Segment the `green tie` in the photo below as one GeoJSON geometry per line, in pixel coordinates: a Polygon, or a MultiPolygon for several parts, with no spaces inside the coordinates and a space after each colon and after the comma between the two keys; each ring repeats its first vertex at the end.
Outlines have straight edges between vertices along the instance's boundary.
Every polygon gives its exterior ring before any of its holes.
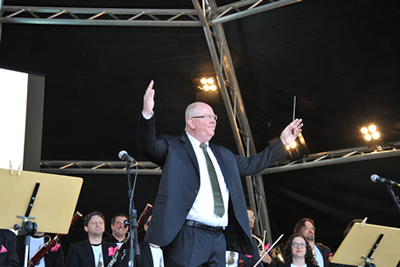
{"type": "Polygon", "coordinates": [[[207,151],[207,145],[202,143],[200,146],[203,150],[206,159],[207,167],[211,184],[214,201],[214,211],[219,217],[223,216],[225,212],[224,209],[224,205],[219,185],[216,172],[215,170],[212,162],[207,151]]]}

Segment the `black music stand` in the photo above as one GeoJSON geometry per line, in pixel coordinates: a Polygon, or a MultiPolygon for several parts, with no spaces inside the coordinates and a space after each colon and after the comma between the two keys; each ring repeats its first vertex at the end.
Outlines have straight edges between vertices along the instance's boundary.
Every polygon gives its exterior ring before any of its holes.
{"type": "MultiPolygon", "coordinates": [[[[0,169],[0,180],[1,184],[0,189],[0,215],[0,228],[7,229],[17,228],[22,230],[22,234],[27,235],[32,234],[37,230],[42,232],[68,234],[71,222],[82,185],[83,178],[39,173],[26,171],[14,172],[4,169],[0,169]]],[[[26,242],[25,255],[25,267],[27,263],[27,256],[28,248],[26,242]]]]}
{"type": "Polygon", "coordinates": [[[375,267],[395,267],[400,259],[400,228],[387,227],[378,225],[366,224],[365,220],[361,223],[355,223],[337,250],[331,261],[333,263],[343,264],[355,266],[375,267]]]}

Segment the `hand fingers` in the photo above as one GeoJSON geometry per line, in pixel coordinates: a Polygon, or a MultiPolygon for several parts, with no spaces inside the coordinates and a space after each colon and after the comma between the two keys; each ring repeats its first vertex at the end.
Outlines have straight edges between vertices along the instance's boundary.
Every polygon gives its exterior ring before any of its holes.
{"type": "Polygon", "coordinates": [[[154,92],[155,92],[153,88],[154,82],[152,79],[151,82],[149,84],[147,89],[146,90],[144,97],[146,99],[150,97],[151,98],[153,98],[154,94],[154,92]]]}
{"type": "Polygon", "coordinates": [[[302,125],[303,127],[302,119],[295,119],[291,124],[291,132],[292,134],[297,136],[301,131],[302,125]]]}
{"type": "Polygon", "coordinates": [[[147,90],[147,91],[153,89],[154,82],[152,79],[151,82],[150,82],[148,87],[147,90]]]}

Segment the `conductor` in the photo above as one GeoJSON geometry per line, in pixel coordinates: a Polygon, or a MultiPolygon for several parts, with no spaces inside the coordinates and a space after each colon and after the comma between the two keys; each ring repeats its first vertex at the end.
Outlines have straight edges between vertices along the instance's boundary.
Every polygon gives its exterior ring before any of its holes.
{"type": "Polygon", "coordinates": [[[145,242],[156,244],[163,248],[166,267],[225,266],[225,254],[227,250],[253,255],[253,248],[248,219],[246,203],[240,177],[255,174],[263,170],[287,154],[285,145],[291,143],[301,131],[302,126],[301,119],[297,119],[290,123],[282,132],[279,140],[259,153],[248,157],[237,156],[224,147],[214,144],[210,142],[216,128],[218,118],[209,104],[201,102],[194,102],[187,107],[185,115],[186,126],[185,131],[181,136],[162,135],[157,138],[155,129],[154,98],[155,93],[152,80],[144,94],[143,108],[138,124],[138,147],[143,156],[163,168],[162,174],[153,212],[152,222],[145,236],[145,242]]]}

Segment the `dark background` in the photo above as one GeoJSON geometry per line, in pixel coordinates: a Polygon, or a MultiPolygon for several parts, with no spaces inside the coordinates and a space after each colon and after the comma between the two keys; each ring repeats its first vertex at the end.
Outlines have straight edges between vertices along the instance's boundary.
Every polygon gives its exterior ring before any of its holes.
{"type": "MultiPolygon", "coordinates": [[[[400,6],[397,1],[305,0],[299,3],[226,23],[224,28],[253,136],[258,152],[268,145],[268,141],[278,136],[292,118],[293,97],[297,96],[296,116],[303,118],[305,124],[303,134],[311,153],[357,147],[365,145],[359,133],[360,126],[373,122],[377,124],[385,142],[399,141],[400,125],[399,89],[400,65],[400,6]]],[[[0,49],[0,66],[44,74],[46,78],[42,149],[42,160],[118,160],[117,155],[122,148],[138,160],[145,160],[139,153],[136,146],[136,122],[141,110],[143,93],[151,79],[155,80],[157,129],[159,133],[181,134],[184,127],[184,110],[189,103],[198,100],[209,102],[219,116],[217,132],[212,141],[237,151],[222,99],[219,93],[204,93],[193,87],[192,78],[214,71],[202,28],[81,26],[61,26],[2,24],[0,49]]],[[[373,173],[399,181],[399,157],[263,175],[274,239],[284,232],[284,241],[291,233],[296,222],[303,217],[315,219],[317,240],[336,250],[342,239],[343,230],[352,219],[368,217],[368,223],[399,227],[400,217],[384,184],[372,184],[370,177],[373,173]]],[[[84,215],[96,209],[106,215],[108,232],[109,221],[115,212],[128,212],[127,179],[122,175],[86,175],[77,208],[84,215]]],[[[191,1],[123,1],[34,1],[4,0],[4,5],[30,5],[53,6],[151,8],[193,8],[191,1]]],[[[158,188],[159,176],[138,176],[135,199],[139,215],[147,203],[153,203],[158,188]]],[[[66,251],[70,243],[86,239],[80,220],[63,239],[66,251]]],[[[217,1],[218,6],[234,1],[217,1]]]]}

